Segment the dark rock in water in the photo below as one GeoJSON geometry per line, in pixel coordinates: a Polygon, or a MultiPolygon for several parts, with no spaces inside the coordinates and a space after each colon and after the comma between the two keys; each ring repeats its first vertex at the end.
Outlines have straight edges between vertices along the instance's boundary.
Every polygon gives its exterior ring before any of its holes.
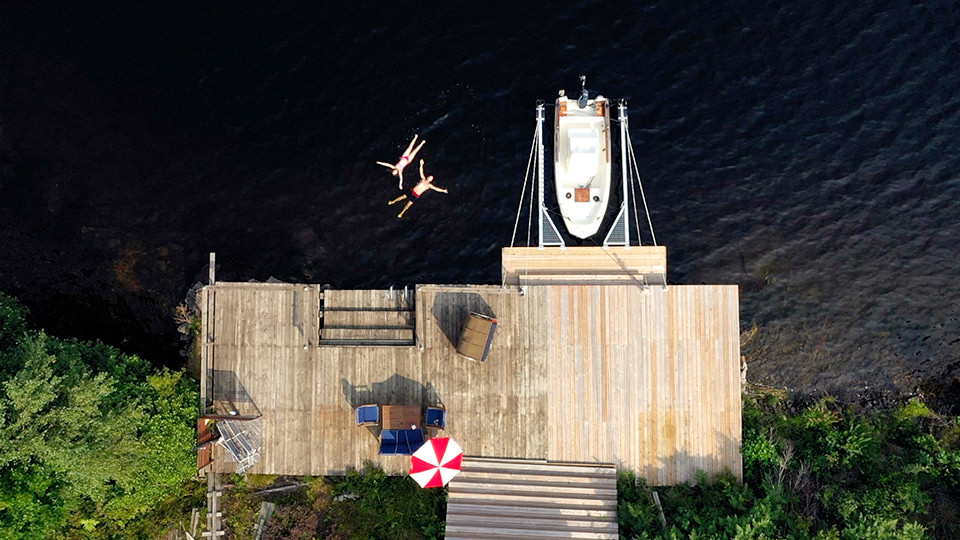
{"type": "Polygon", "coordinates": [[[184,299],[184,303],[187,309],[192,312],[198,312],[199,310],[198,302],[200,290],[204,287],[204,284],[200,282],[196,282],[188,291],[184,299]]]}
{"type": "Polygon", "coordinates": [[[944,370],[940,376],[932,377],[925,381],[919,388],[919,394],[933,409],[942,414],[948,414],[955,415],[960,414],[960,362],[954,362],[944,370]]]}

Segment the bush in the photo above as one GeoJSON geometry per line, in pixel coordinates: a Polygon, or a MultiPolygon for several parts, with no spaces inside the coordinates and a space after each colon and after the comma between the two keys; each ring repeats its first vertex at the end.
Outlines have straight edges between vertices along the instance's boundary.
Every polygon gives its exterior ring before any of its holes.
{"type": "Polygon", "coordinates": [[[960,449],[957,445],[960,419],[940,417],[919,400],[913,399],[893,411],[864,413],[828,398],[795,410],[779,401],[745,398],[743,410],[743,440],[744,480],[741,484],[727,474],[710,481],[701,473],[696,484],[666,487],[658,490],[667,525],[663,527],[649,487],[631,472],[622,473],[618,484],[620,532],[623,538],[817,538],[821,539],[886,538],[960,538],[960,449]]]}
{"type": "Polygon", "coordinates": [[[444,529],[446,490],[422,489],[411,479],[405,476],[388,476],[377,466],[368,463],[362,471],[351,470],[345,477],[331,478],[335,500],[331,509],[332,522],[331,534],[348,538],[387,538],[404,539],[443,538],[444,529]]]}
{"type": "Polygon", "coordinates": [[[181,494],[185,483],[195,474],[194,427],[197,416],[196,385],[179,372],[151,370],[147,362],[102,344],[59,339],[29,330],[23,318],[26,313],[16,302],[0,293],[0,489],[0,538],[107,538],[130,535],[142,520],[157,523],[152,509],[181,494]]]}

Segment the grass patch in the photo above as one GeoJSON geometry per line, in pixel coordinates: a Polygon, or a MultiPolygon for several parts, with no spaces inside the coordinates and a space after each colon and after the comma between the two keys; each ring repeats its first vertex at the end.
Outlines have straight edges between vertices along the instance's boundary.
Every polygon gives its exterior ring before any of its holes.
{"type": "Polygon", "coordinates": [[[225,529],[235,538],[252,538],[262,501],[274,502],[277,506],[264,534],[263,539],[361,538],[422,539],[443,539],[446,504],[446,490],[423,490],[407,476],[388,476],[377,465],[369,464],[361,471],[354,470],[341,477],[279,477],[272,475],[234,475],[225,479],[223,506],[225,529]],[[287,491],[257,494],[258,490],[285,483],[302,483],[302,488],[287,491]]]}

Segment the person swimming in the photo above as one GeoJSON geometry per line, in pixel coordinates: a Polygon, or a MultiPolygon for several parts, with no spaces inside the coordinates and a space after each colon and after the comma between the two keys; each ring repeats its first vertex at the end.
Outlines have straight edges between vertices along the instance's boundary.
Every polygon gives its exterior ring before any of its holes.
{"type": "Polygon", "coordinates": [[[399,176],[399,183],[398,188],[402,190],[403,188],[403,169],[410,163],[411,163],[417,153],[427,141],[423,140],[414,148],[416,142],[419,134],[416,134],[407,147],[396,164],[392,164],[378,161],[375,163],[391,169],[391,175],[399,176]]]}
{"type": "MultiPolygon", "coordinates": [[[[412,206],[414,201],[418,199],[427,191],[432,190],[447,194],[447,189],[433,185],[434,175],[425,176],[423,169],[424,165],[424,159],[420,160],[419,172],[421,179],[414,187],[409,190],[409,199],[405,206],[397,216],[398,219],[401,219],[407,210],[412,206]]],[[[408,194],[405,193],[387,203],[391,205],[408,198],[408,194]]]]}

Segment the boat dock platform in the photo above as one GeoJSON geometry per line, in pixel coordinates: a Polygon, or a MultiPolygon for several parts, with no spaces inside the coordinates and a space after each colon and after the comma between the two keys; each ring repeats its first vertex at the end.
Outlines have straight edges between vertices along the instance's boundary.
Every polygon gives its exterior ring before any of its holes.
{"type": "MultiPolygon", "coordinates": [[[[241,467],[245,472],[292,475],[336,475],[374,461],[390,474],[407,474],[410,457],[378,455],[377,429],[357,425],[354,409],[362,404],[441,406],[448,412],[443,435],[455,438],[468,456],[611,464],[622,470],[634,470],[653,486],[693,481],[697,469],[713,475],[728,470],[741,479],[741,407],[738,290],[735,285],[666,285],[666,248],[637,246],[601,248],[504,248],[502,285],[419,285],[407,290],[326,290],[315,284],[214,282],[201,290],[202,413],[209,418],[258,423],[251,439],[238,439],[235,444],[258,445],[258,456],[241,467]],[[498,324],[485,362],[472,361],[456,353],[458,337],[471,312],[495,318],[498,324]]],[[[209,471],[234,472],[240,464],[229,460],[223,444],[214,445],[209,471]]]]}

